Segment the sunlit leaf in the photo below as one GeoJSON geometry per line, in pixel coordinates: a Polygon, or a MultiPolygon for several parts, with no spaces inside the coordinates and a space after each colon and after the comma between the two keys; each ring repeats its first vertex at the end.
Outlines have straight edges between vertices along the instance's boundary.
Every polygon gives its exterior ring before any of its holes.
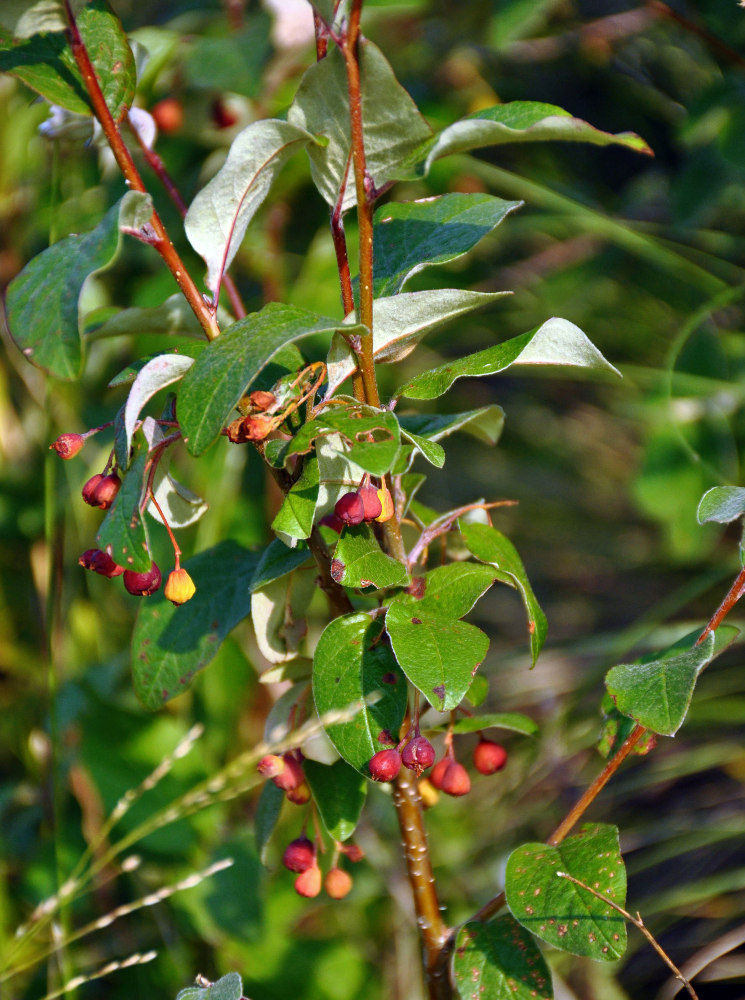
{"type": "Polygon", "coordinates": [[[509,916],[501,916],[489,922],[469,921],[458,930],[453,956],[453,975],[460,1000],[552,1000],[553,994],[551,975],[532,934],[525,930],[509,916]]]}
{"type": "Polygon", "coordinates": [[[336,582],[351,588],[362,588],[370,586],[381,589],[393,586],[405,585],[408,581],[407,571],[401,563],[387,555],[382,551],[372,529],[369,525],[362,524],[352,528],[346,527],[340,537],[336,547],[331,565],[331,573],[336,582]]]}

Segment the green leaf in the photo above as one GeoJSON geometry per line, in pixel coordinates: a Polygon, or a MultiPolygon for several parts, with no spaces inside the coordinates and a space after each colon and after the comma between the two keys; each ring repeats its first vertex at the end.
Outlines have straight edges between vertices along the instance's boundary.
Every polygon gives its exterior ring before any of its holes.
{"type": "Polygon", "coordinates": [[[579,328],[569,321],[555,317],[548,320],[534,332],[524,334],[498,345],[447,363],[417,376],[396,391],[395,396],[423,399],[432,399],[444,394],[457,379],[463,377],[478,377],[500,373],[511,366],[554,365],[579,367],[621,375],[603,356],[579,328]]]}
{"type": "Polygon", "coordinates": [[[385,475],[390,469],[397,455],[400,442],[400,434],[398,422],[394,414],[388,410],[375,408],[344,397],[336,397],[341,401],[348,402],[346,406],[325,407],[318,416],[306,422],[288,445],[286,457],[299,453],[304,454],[310,451],[317,437],[326,436],[330,447],[343,453],[349,461],[376,476],[385,475]]]}
{"type": "Polygon", "coordinates": [[[188,689],[195,674],[211,662],[228,633],[250,613],[250,583],[256,569],[258,556],[229,541],[222,543],[191,558],[183,564],[196,585],[196,593],[186,605],[177,608],[165,599],[162,590],[141,601],[132,639],[132,665],[135,693],[145,708],[154,711],[174,697],[188,689]]]}
{"type": "Polygon", "coordinates": [[[521,595],[527,614],[532,666],[534,666],[545,640],[547,632],[547,620],[534,594],[521,560],[512,543],[500,532],[488,525],[461,521],[461,531],[463,539],[470,552],[478,559],[493,566],[497,572],[496,577],[502,582],[517,589],[521,595]]]}
{"type": "Polygon", "coordinates": [[[262,864],[266,864],[266,854],[273,832],[276,827],[285,798],[284,791],[276,786],[272,781],[265,781],[257,803],[254,827],[257,851],[262,864]]]}
{"type": "Polygon", "coordinates": [[[133,204],[149,203],[149,196],[129,191],[105,216],[94,230],[82,236],[68,236],[33,258],[7,287],[6,306],[8,325],[12,338],[29,361],[46,372],[66,380],[76,379],[82,371],[83,357],[80,334],[79,302],[86,279],[110,264],[118,251],[120,240],[120,217],[130,214],[133,204]]]}
{"type": "Polygon", "coordinates": [[[130,334],[156,334],[188,336],[198,338],[200,342],[190,346],[190,351],[200,350],[203,346],[204,331],[191,308],[181,293],[176,293],[157,306],[145,308],[135,307],[120,310],[113,315],[107,314],[102,320],[97,312],[86,317],[84,334],[87,340],[95,340],[130,334]]]}
{"type": "Polygon", "coordinates": [[[362,774],[369,776],[367,765],[370,759],[387,741],[377,739],[383,732],[395,738],[403,721],[408,699],[406,682],[387,643],[381,637],[382,623],[362,613],[354,613],[334,619],[322,633],[315,652],[313,671],[313,693],[317,711],[321,717],[330,712],[344,712],[355,706],[357,711],[349,721],[326,723],[326,731],[342,757],[362,774]]]}
{"type": "Polygon", "coordinates": [[[680,654],[653,660],[643,664],[624,664],[613,667],[606,676],[606,686],[619,711],[646,728],[661,735],[674,736],[684,721],[698,676],[714,655],[715,638],[711,632],[703,642],[680,654]]]}
{"type": "Polygon", "coordinates": [[[409,595],[402,595],[397,601],[413,605],[429,614],[442,618],[461,619],[472,609],[478,599],[489,589],[496,579],[495,573],[490,566],[472,562],[458,562],[435,568],[423,575],[424,589],[421,599],[416,599],[409,595]]]}
{"type": "MultiPolygon", "coordinates": [[[[376,363],[395,363],[410,354],[425,335],[451,320],[489,304],[509,293],[505,292],[487,293],[458,289],[434,289],[420,292],[404,293],[375,300],[373,306],[373,355],[376,363]]],[[[356,360],[343,335],[338,334],[333,337],[327,360],[328,370],[328,384],[327,395],[332,395],[338,387],[357,367],[356,360]]],[[[351,314],[345,322],[353,322],[354,318],[351,314]]]]}
{"type": "MultiPolygon", "coordinates": [[[[52,103],[75,113],[92,114],[87,92],[64,31],[55,29],[53,22],[40,20],[36,14],[27,19],[28,28],[16,23],[15,30],[6,30],[9,22],[5,16],[0,22],[0,70],[15,76],[52,103]],[[19,28],[22,35],[28,30],[35,32],[27,37],[19,37],[19,28]]],[[[106,103],[116,122],[122,121],[134,98],[136,79],[134,58],[119,20],[104,0],[90,0],[76,15],[77,25],[97,75],[106,103]]],[[[67,26],[62,12],[59,29],[67,26]]]]}
{"type": "Polygon", "coordinates": [[[409,202],[391,202],[379,208],[374,215],[374,297],[396,295],[408,278],[426,267],[451,261],[468,252],[512,211],[524,204],[519,201],[508,201],[483,193],[453,193],[409,202]]]}
{"type": "Polygon", "coordinates": [[[304,460],[301,474],[286,495],[280,508],[271,525],[273,532],[294,539],[306,539],[311,534],[319,490],[319,470],[317,458],[311,455],[304,460]]]}
{"type": "MultiPolygon", "coordinates": [[[[431,464],[438,468],[442,468],[445,461],[445,451],[440,445],[423,437],[402,429],[401,433],[404,440],[413,446],[413,451],[420,453],[431,464]]],[[[408,462],[405,467],[408,468],[408,462]]]]}
{"type": "Polygon", "coordinates": [[[329,835],[336,841],[344,841],[351,837],[357,827],[367,794],[367,783],[359,773],[342,759],[329,766],[311,761],[304,762],[304,772],[323,823],[329,835]]]}
{"type": "Polygon", "coordinates": [[[473,679],[466,694],[466,698],[473,707],[478,707],[484,703],[489,691],[489,682],[486,676],[477,673],[473,679]]]}
{"type": "Polygon", "coordinates": [[[351,588],[361,588],[372,586],[378,589],[405,585],[409,579],[406,569],[401,563],[387,555],[381,550],[371,526],[364,524],[353,527],[346,527],[339,538],[331,565],[331,574],[336,582],[351,588]]]}
{"type": "Polygon", "coordinates": [[[511,917],[504,915],[489,922],[471,921],[460,927],[456,938],[453,959],[453,976],[461,1000],[551,1000],[553,994],[551,974],[531,934],[522,929],[511,917]]]}
{"type": "Polygon", "coordinates": [[[442,712],[454,709],[465,696],[476,670],[486,656],[489,644],[489,638],[476,626],[446,617],[440,617],[430,611],[421,611],[418,606],[394,601],[389,607],[386,617],[386,626],[397,661],[408,678],[422,693],[436,710],[442,712]]]}
{"type": "Polygon", "coordinates": [[[241,1000],[243,993],[242,979],[237,972],[230,972],[215,982],[211,983],[208,987],[191,987],[181,990],[177,995],[176,1000],[241,1000]]]}
{"type": "Polygon", "coordinates": [[[650,147],[635,133],[610,134],[596,129],[583,120],[572,117],[567,111],[553,105],[539,102],[517,101],[480,110],[452,124],[421,145],[397,175],[401,179],[426,176],[435,160],[447,155],[466,152],[480,147],[504,144],[557,140],[587,143],[600,146],[615,144],[652,156],[650,147]]]}
{"type": "Polygon", "coordinates": [[[715,487],[707,491],[702,497],[697,510],[697,518],[699,525],[709,522],[728,523],[739,518],[745,513],[745,488],[726,486],[724,487],[715,487]]]}
{"type": "MultiPolygon", "coordinates": [[[[520,713],[490,713],[480,716],[475,716],[458,719],[453,726],[453,732],[461,734],[479,732],[486,729],[495,728],[504,729],[520,733],[529,736],[535,735],[539,730],[538,725],[530,718],[520,713]]],[[[442,729],[448,729],[448,724],[443,724],[442,729]]]]}
{"type": "Polygon", "coordinates": [[[140,510],[140,505],[145,485],[145,467],[148,455],[143,451],[135,458],[126,474],[122,479],[122,484],[97,533],[96,540],[99,547],[109,553],[116,563],[136,572],[147,572],[151,566],[148,537],[145,522],[140,510]]]}
{"type": "Polygon", "coordinates": [[[495,445],[501,436],[505,415],[502,407],[492,404],[474,410],[450,414],[400,414],[398,418],[401,429],[432,441],[439,441],[458,431],[464,431],[486,444],[495,445]]]}
{"type": "MultiPolygon", "coordinates": [[[[344,186],[343,207],[345,211],[356,204],[354,177],[347,169],[351,150],[347,77],[344,60],[338,48],[333,45],[324,59],[317,62],[306,71],[288,113],[289,122],[308,131],[316,137],[318,144],[308,147],[314,183],[329,205],[335,205],[344,186]]],[[[362,41],[359,46],[364,140],[367,172],[375,188],[380,189],[397,175],[400,166],[432,133],[411,98],[398,82],[388,62],[378,48],[369,41],[362,41]]]]}
{"type": "Polygon", "coordinates": [[[511,854],[507,863],[505,886],[507,903],[515,919],[533,934],[556,947],[573,954],[601,961],[614,961],[622,956],[626,947],[625,919],[615,910],[589,892],[558,876],[557,872],[566,872],[623,908],[626,894],[626,870],[620,853],[617,827],[605,824],[583,826],[580,833],[553,847],[538,843],[524,844],[511,854]]]}
{"type": "Polygon", "coordinates": [[[304,129],[285,121],[270,119],[252,122],[234,139],[224,165],[211,181],[199,192],[189,208],[185,220],[185,230],[190,243],[207,264],[207,286],[214,294],[219,288],[224,271],[229,267],[243,239],[249,223],[268,194],[274,180],[289,157],[313,141],[313,137],[304,129]]]}
{"type": "Polygon", "coordinates": [[[204,349],[180,385],[178,400],[179,418],[188,450],[194,455],[202,454],[219,436],[223,425],[242,396],[278,352],[289,343],[311,334],[333,332],[341,326],[340,322],[297,307],[274,302],[234,324],[204,349]]]}
{"type": "Polygon", "coordinates": [[[293,571],[298,567],[313,558],[307,548],[289,548],[280,541],[275,539],[264,550],[261,554],[250,588],[252,592],[281,577],[293,571]]]}

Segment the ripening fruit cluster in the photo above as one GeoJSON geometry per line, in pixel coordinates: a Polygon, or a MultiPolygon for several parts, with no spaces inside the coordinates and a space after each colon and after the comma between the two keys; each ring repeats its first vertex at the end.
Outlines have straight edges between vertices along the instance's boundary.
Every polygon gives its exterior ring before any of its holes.
{"type": "MultiPolygon", "coordinates": [[[[419,785],[426,805],[433,805],[437,799],[436,790],[454,797],[463,796],[471,790],[471,782],[468,772],[464,766],[456,760],[451,746],[441,760],[435,764],[435,751],[431,743],[418,733],[401,748],[391,748],[378,751],[370,760],[368,766],[372,780],[383,782],[390,782],[396,780],[402,765],[414,771],[419,777],[426,768],[433,767],[426,781],[419,785]]],[[[482,775],[493,775],[505,766],[508,756],[506,748],[482,737],[474,750],[473,759],[474,766],[482,775]]]]}
{"type": "Polygon", "coordinates": [[[352,876],[338,865],[338,853],[344,853],[351,862],[360,861],[364,856],[362,850],[355,844],[346,845],[338,844],[331,866],[324,877],[319,864],[316,846],[304,833],[288,844],[283,854],[282,863],[287,870],[297,874],[294,885],[295,891],[300,895],[310,899],[319,895],[323,886],[329,897],[336,900],[344,898],[351,890],[353,883],[352,876]]]}
{"type": "MultiPolygon", "coordinates": [[[[382,523],[388,521],[393,515],[393,500],[390,492],[385,486],[379,489],[370,485],[360,487],[357,491],[344,493],[335,504],[334,515],[343,526],[353,526],[366,522],[376,521],[382,523]]],[[[334,527],[328,520],[329,526],[334,527]]]]}
{"type": "Polygon", "coordinates": [[[294,752],[288,752],[281,756],[273,754],[266,755],[258,762],[257,769],[262,776],[271,780],[279,788],[284,791],[286,799],[296,805],[303,805],[310,801],[311,796],[310,789],[306,781],[300,760],[294,752]]]}

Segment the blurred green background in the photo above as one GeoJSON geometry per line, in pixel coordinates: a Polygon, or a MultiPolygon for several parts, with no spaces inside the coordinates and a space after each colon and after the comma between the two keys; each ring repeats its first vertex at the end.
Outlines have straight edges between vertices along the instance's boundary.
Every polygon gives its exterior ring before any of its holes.
{"type": "MultiPolygon", "coordinates": [[[[587,381],[543,374],[458,382],[440,406],[455,412],[496,401],[508,414],[503,439],[493,451],[462,435],[449,441],[444,471],[430,475],[419,498],[439,510],[481,498],[519,500],[494,520],[516,543],[549,621],[549,640],[536,669],[529,673],[522,609],[513,591],[494,589],[471,618],[490,633],[488,710],[524,710],[541,724],[537,739],[510,738],[511,764],[498,778],[479,778],[467,799],[441,801],[428,815],[433,858],[448,922],[462,921],[500,888],[506,856],[519,842],[545,838],[599,768],[600,705],[606,668],[704,625],[739,568],[738,531],[696,525],[695,507],[707,487],[741,483],[744,426],[745,13],[730,0],[667,4],[564,0],[369,3],[363,24],[436,129],[484,105],[518,99],[553,102],[606,131],[638,131],[656,152],[653,160],[620,149],[554,144],[507,147],[438,162],[427,182],[393,189],[399,201],[449,191],[483,191],[527,202],[463,261],[416,276],[409,289],[446,286],[515,291],[497,307],[430,336],[397,370],[380,370],[382,394],[437,361],[522,333],[556,314],[579,325],[624,375],[623,381],[587,381]]],[[[2,334],[7,348],[0,360],[0,952],[10,949],[15,927],[63,881],[117,799],[146,776],[197,720],[207,727],[200,744],[121,823],[125,832],[260,739],[274,692],[255,681],[258,655],[248,626],[240,626],[190,692],[153,717],[138,706],[131,691],[127,648],[138,600],[77,567],[77,555],[92,544],[99,515],[79,502],[80,485],[105,462],[108,438],[95,438],[75,462],[63,463],[46,449],[60,431],[80,431],[110,419],[125,397],[105,384],[132,358],[164,348],[155,336],[94,342],[81,384],[49,383],[2,334]]],[[[159,951],[156,960],[79,988],[80,997],[173,996],[199,972],[211,979],[236,968],[251,1000],[418,999],[417,938],[390,801],[375,787],[358,838],[369,860],[354,867],[355,888],[343,903],[297,898],[278,858],[302,822],[288,805],[263,869],[252,836],[256,794],[199,812],[131,846],[143,861],[63,910],[60,935],[228,855],[234,867],[57,952],[0,988],[0,996],[40,998],[67,978],[136,952],[159,951]]],[[[745,896],[745,700],[738,646],[703,675],[683,731],[624,769],[593,807],[590,818],[618,824],[630,878],[628,899],[679,964],[742,925],[745,896]]],[[[156,145],[187,203],[219,166],[236,131],[258,117],[282,115],[314,53],[302,24],[306,4],[229,2],[112,0],[128,32],[150,52],[137,99],[148,110],[173,97],[184,116],[156,145]]],[[[37,133],[48,108],[9,77],[0,77],[0,286],[52,240],[91,228],[125,188],[108,159],[84,141],[48,141],[37,133]]],[[[275,297],[335,316],[341,310],[325,209],[299,156],[285,168],[231,270],[249,308],[275,297]]],[[[207,518],[180,536],[185,554],[227,538],[254,548],[268,542],[266,514],[277,504],[255,455],[219,445],[198,462],[177,459],[181,479],[211,503],[207,518]]],[[[634,930],[626,958],[608,967],[551,952],[559,996],[581,1000],[656,997],[667,970],[634,930]]],[[[88,308],[157,305],[176,289],[155,254],[129,240],[115,265],[87,286],[88,308]]],[[[702,1000],[745,996],[745,953],[716,956],[697,988],[702,1000]]],[[[166,224],[198,277],[203,267],[184,241],[177,212],[145,171],[166,224]]],[[[317,636],[326,609],[319,599],[310,633],[317,636]]],[[[160,532],[155,555],[169,547],[160,532]]]]}

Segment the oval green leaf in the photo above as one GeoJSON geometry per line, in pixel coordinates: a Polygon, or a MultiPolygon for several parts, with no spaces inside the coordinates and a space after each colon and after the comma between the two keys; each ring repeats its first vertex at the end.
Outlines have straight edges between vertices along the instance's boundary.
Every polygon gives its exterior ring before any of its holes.
{"type": "Polygon", "coordinates": [[[323,823],[330,836],[337,841],[344,841],[351,837],[357,826],[366,798],[368,784],[359,772],[341,759],[329,766],[308,759],[304,763],[304,772],[323,823]]]}
{"type": "Polygon", "coordinates": [[[456,938],[453,959],[453,977],[461,1000],[551,1000],[553,994],[551,974],[532,934],[523,929],[514,919],[505,914],[487,923],[472,920],[461,927],[456,938]]]}

